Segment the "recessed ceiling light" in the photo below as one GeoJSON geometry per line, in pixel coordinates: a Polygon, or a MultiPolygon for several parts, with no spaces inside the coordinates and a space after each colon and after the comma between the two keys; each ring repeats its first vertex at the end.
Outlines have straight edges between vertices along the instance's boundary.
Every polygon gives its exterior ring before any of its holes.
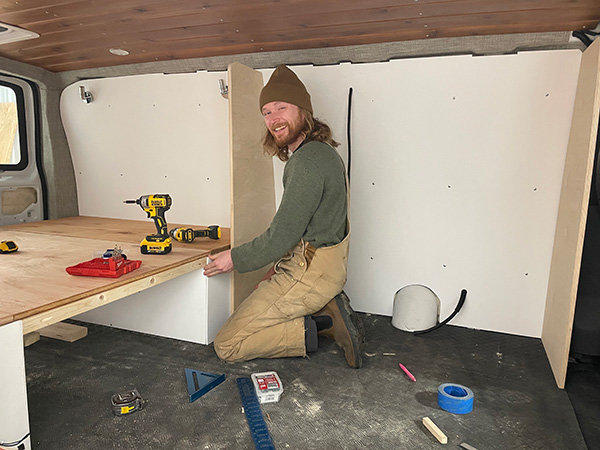
{"type": "Polygon", "coordinates": [[[118,48],[112,48],[108,51],[111,53],[118,56],[125,56],[129,55],[129,52],[126,50],[118,48]]]}
{"type": "Polygon", "coordinates": [[[30,39],[37,38],[41,36],[34,32],[27,30],[3,23],[0,23],[0,44],[8,43],[13,42],[30,39]]]}

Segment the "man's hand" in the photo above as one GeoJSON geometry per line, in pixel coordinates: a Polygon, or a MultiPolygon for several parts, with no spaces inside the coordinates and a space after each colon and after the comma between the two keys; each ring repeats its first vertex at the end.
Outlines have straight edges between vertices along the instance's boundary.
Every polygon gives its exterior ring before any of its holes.
{"type": "Polygon", "coordinates": [[[234,268],[230,249],[214,255],[209,256],[212,260],[204,269],[204,276],[211,277],[223,273],[227,273],[231,272],[234,268]]]}

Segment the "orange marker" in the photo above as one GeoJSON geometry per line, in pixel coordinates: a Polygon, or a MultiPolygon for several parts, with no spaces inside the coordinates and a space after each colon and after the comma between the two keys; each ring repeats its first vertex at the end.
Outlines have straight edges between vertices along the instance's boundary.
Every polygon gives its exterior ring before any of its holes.
{"type": "Polygon", "coordinates": [[[399,366],[405,373],[413,382],[416,382],[416,378],[412,374],[403,364],[399,363],[399,366]]]}

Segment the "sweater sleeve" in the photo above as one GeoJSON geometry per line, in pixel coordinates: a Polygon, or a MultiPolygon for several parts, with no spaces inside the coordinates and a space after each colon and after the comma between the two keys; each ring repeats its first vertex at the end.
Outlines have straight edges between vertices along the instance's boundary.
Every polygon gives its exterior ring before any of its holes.
{"type": "Polygon", "coordinates": [[[311,160],[307,158],[292,158],[287,162],[284,172],[284,191],[280,205],[269,227],[264,233],[247,243],[233,248],[231,254],[235,269],[242,273],[256,270],[278,260],[301,240],[314,213],[319,205],[322,197],[324,185],[324,175],[317,165],[311,160]]]}

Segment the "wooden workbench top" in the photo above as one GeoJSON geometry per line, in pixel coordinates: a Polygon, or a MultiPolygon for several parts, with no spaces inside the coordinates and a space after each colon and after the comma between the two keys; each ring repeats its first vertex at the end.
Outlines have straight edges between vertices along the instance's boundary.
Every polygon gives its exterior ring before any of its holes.
{"type": "MultiPolygon", "coordinates": [[[[153,221],[137,221],[89,217],[70,217],[62,219],[13,225],[0,227],[0,240],[14,240],[20,248],[16,253],[0,255],[0,325],[24,318],[114,289],[123,288],[139,280],[148,279],[152,284],[154,275],[167,272],[194,261],[200,261],[199,269],[204,266],[207,255],[229,248],[229,229],[223,229],[221,240],[197,239],[191,243],[173,242],[173,249],[168,255],[141,255],[138,245],[146,235],[155,233],[153,221]],[[115,247],[119,246],[130,260],[142,260],[141,267],[118,278],[85,277],[68,275],[65,268],[91,259],[98,253],[115,247]]],[[[170,229],[181,226],[168,224],[170,229]]],[[[191,226],[196,230],[203,226],[191,226]]]]}

